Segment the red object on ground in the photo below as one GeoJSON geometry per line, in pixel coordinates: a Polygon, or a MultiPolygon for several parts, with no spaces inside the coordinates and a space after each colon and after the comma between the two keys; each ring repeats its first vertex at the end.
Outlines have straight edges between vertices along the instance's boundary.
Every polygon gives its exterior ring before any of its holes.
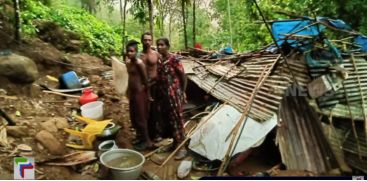
{"type": "Polygon", "coordinates": [[[81,105],[88,104],[86,103],[97,101],[98,99],[98,95],[97,95],[93,93],[93,89],[89,88],[87,88],[83,90],[83,94],[80,97],[79,101],[81,105]]]}
{"type": "Polygon", "coordinates": [[[200,43],[196,43],[194,48],[201,49],[202,49],[202,45],[200,43]]]}

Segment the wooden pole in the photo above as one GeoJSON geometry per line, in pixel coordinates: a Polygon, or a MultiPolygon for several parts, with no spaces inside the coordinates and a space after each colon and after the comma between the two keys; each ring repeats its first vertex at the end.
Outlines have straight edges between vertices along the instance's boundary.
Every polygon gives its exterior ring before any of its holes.
{"type": "Polygon", "coordinates": [[[351,120],[353,133],[357,143],[358,153],[359,159],[362,159],[361,152],[361,147],[359,141],[358,135],[356,130],[354,117],[352,113],[349,99],[348,95],[347,90],[345,87],[344,81],[342,84],[345,96],[345,97],[347,104],[351,120]]]}
{"type": "Polygon", "coordinates": [[[358,69],[355,63],[355,60],[353,52],[351,55],[351,58],[356,74],[359,87],[359,89],[361,97],[362,110],[364,118],[364,123],[365,131],[366,143],[367,141],[367,116],[365,111],[365,107],[364,96],[361,86],[361,83],[360,78],[358,74],[358,69]]]}
{"type": "Polygon", "coordinates": [[[238,135],[239,128],[240,128],[242,124],[242,130],[247,120],[248,114],[250,110],[253,101],[256,93],[258,89],[262,86],[262,81],[263,83],[266,78],[266,74],[267,76],[269,74],[271,69],[268,69],[268,64],[263,70],[253,91],[247,102],[246,107],[245,105],[244,111],[237,123],[228,136],[227,135],[226,141],[228,140],[231,135],[232,137],[231,141],[229,145],[223,161],[217,173],[217,176],[221,176],[224,172],[227,164],[235,148],[236,147],[232,145],[236,142],[235,141],[239,139],[237,135],[238,135]],[[243,118],[247,117],[246,118],[246,119],[243,118]]]}
{"type": "Polygon", "coordinates": [[[233,153],[234,152],[239,140],[248,117],[248,115],[251,109],[252,104],[256,95],[258,91],[262,86],[267,78],[271,72],[271,71],[275,65],[279,60],[282,56],[280,54],[277,59],[274,63],[270,65],[266,65],[261,73],[259,78],[253,91],[247,102],[246,107],[245,105],[244,111],[239,120],[228,136],[227,135],[226,141],[228,140],[231,135],[233,137],[232,138],[226,154],[222,163],[217,173],[218,176],[224,175],[223,174],[228,164],[230,158],[233,153]],[[240,129],[242,126],[239,136],[237,136],[238,132],[240,129]],[[233,147],[233,144],[236,140],[236,143],[233,147]]]}

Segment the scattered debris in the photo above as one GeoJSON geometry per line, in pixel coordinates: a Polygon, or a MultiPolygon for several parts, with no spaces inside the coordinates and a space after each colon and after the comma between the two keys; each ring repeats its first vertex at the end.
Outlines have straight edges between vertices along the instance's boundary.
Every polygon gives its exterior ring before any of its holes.
{"type": "Polygon", "coordinates": [[[20,111],[16,111],[15,114],[17,117],[21,117],[21,112],[20,111]]]}
{"type": "Polygon", "coordinates": [[[32,151],[32,148],[29,146],[25,144],[21,144],[17,146],[17,149],[21,151],[30,152],[32,151]]]}
{"type": "Polygon", "coordinates": [[[147,180],[162,180],[160,177],[153,173],[149,171],[143,171],[143,174],[142,172],[141,177],[147,180]]]}
{"type": "Polygon", "coordinates": [[[69,154],[65,155],[60,158],[49,160],[43,163],[47,165],[64,166],[72,166],[89,162],[97,159],[95,151],[79,151],[69,154]]]}
{"type": "Polygon", "coordinates": [[[5,126],[0,126],[0,146],[7,147],[5,148],[10,147],[10,145],[8,141],[7,135],[7,131],[5,126]]]}
{"type": "Polygon", "coordinates": [[[177,169],[177,176],[179,179],[183,179],[187,177],[189,174],[191,170],[192,166],[192,161],[186,160],[182,160],[177,169]]]}
{"type": "Polygon", "coordinates": [[[19,138],[23,137],[28,136],[28,127],[26,126],[7,126],[6,129],[8,135],[16,138],[19,138]]]}
{"type": "Polygon", "coordinates": [[[165,161],[166,157],[160,154],[153,154],[150,158],[150,160],[156,164],[161,165],[163,165],[161,164],[165,161]]]}

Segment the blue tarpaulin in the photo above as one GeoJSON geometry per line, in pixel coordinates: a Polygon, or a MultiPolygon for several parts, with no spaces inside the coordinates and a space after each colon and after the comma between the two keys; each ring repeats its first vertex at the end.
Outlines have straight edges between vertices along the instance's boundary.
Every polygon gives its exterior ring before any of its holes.
{"type": "Polygon", "coordinates": [[[360,35],[360,36],[355,37],[355,39],[354,39],[356,44],[360,46],[361,46],[361,51],[366,52],[367,52],[367,37],[365,36],[360,35]]]}
{"type": "Polygon", "coordinates": [[[291,34],[295,32],[298,32],[294,35],[297,35],[316,36],[319,35],[319,28],[321,32],[325,28],[324,26],[315,24],[307,28],[304,27],[308,26],[315,22],[314,21],[306,19],[304,20],[288,20],[276,21],[272,23],[272,32],[276,40],[278,45],[281,46],[286,40],[288,44],[289,44],[294,47],[298,46],[299,41],[288,39],[284,39],[286,38],[285,34],[291,34]],[[298,31],[304,28],[306,28],[305,29],[299,32],[296,31],[298,31]]]}

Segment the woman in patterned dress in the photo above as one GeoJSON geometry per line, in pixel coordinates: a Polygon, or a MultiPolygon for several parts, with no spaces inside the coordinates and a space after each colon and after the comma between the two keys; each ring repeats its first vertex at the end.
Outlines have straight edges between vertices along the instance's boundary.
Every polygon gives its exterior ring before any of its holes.
{"type": "MultiPolygon", "coordinates": [[[[159,83],[159,94],[160,108],[161,114],[163,118],[160,127],[162,130],[163,136],[170,137],[174,138],[174,145],[177,146],[185,139],[184,124],[182,114],[182,105],[185,100],[185,91],[187,83],[184,70],[182,65],[179,59],[173,54],[169,53],[170,44],[168,38],[161,38],[156,41],[157,45],[158,51],[162,56],[162,61],[158,65],[158,70],[157,68],[159,83]]],[[[183,159],[186,155],[187,151],[185,147],[183,147],[176,153],[175,159],[183,159]]]]}

